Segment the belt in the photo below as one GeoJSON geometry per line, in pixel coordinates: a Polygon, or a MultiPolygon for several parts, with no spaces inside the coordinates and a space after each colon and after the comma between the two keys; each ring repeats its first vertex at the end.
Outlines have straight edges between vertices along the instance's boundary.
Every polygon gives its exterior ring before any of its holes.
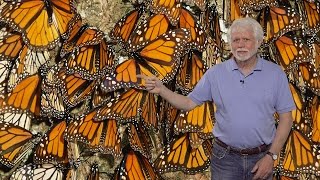
{"type": "Polygon", "coordinates": [[[230,150],[230,152],[239,153],[237,154],[244,155],[252,155],[267,151],[270,147],[270,145],[268,145],[264,144],[258,147],[253,148],[241,149],[236,148],[229,146],[217,138],[214,139],[217,144],[222,147],[230,150]]]}

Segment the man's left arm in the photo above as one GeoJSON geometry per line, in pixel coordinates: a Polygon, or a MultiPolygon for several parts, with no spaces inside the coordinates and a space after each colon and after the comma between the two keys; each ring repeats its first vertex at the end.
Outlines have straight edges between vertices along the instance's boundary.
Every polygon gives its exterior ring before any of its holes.
{"type": "Polygon", "coordinates": [[[277,127],[276,134],[269,151],[273,153],[274,154],[278,154],[281,150],[288,137],[289,133],[290,133],[293,122],[291,110],[290,112],[279,114],[279,123],[277,127]]]}
{"type": "MultiPolygon", "coordinates": [[[[292,115],[291,111],[285,113],[279,114],[279,121],[276,132],[275,137],[273,141],[269,151],[274,154],[279,154],[283,146],[286,141],[291,130],[291,129],[293,122],[292,115]]],[[[274,163],[274,161],[270,155],[265,155],[263,158],[258,161],[251,172],[255,174],[253,179],[255,180],[260,179],[265,179],[271,176],[272,174],[273,167],[274,163]]]]}

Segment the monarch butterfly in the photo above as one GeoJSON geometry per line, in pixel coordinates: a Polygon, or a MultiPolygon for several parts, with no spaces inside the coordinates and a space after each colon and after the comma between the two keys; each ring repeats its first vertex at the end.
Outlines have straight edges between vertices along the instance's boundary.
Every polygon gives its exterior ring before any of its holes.
{"type": "Polygon", "coordinates": [[[314,65],[310,62],[303,62],[298,65],[298,70],[294,71],[294,76],[297,83],[301,84],[303,89],[308,88],[306,89],[310,89],[313,92],[318,95],[320,95],[320,78],[314,65]]]}
{"type": "Polygon", "coordinates": [[[252,13],[254,9],[255,10],[260,10],[268,6],[279,6],[277,0],[239,0],[239,2],[240,10],[245,13],[252,13]]]}
{"type": "Polygon", "coordinates": [[[36,74],[35,74],[24,79],[20,82],[20,84],[19,82],[5,100],[5,104],[2,110],[0,111],[4,112],[2,111],[10,112],[12,108],[14,109],[18,109],[22,111],[26,111],[31,113],[35,116],[39,116],[40,114],[40,99],[41,91],[40,93],[41,88],[40,83],[41,85],[41,79],[40,75],[36,74]]]}
{"type": "Polygon", "coordinates": [[[68,27],[68,23],[74,16],[75,8],[71,0],[30,0],[32,1],[6,2],[2,2],[2,9],[0,12],[0,21],[6,22],[13,28],[23,34],[23,39],[26,43],[31,49],[40,50],[51,49],[58,45],[60,36],[66,32],[68,27]]]}
{"type": "Polygon", "coordinates": [[[31,119],[40,117],[40,109],[41,101],[40,103],[41,95],[41,78],[39,74],[35,74],[28,77],[19,82],[13,90],[7,94],[3,100],[2,104],[0,106],[0,120],[3,121],[18,125],[26,129],[30,129],[31,123],[31,119]]]}
{"type": "Polygon", "coordinates": [[[75,18],[73,19],[69,22],[67,35],[65,36],[69,37],[63,41],[62,46],[60,52],[60,56],[63,57],[68,53],[69,53],[76,49],[76,48],[80,48],[84,46],[94,45],[99,44],[102,40],[104,36],[104,32],[94,27],[91,27],[87,24],[82,25],[82,20],[80,15],[76,14],[75,18]]]}
{"type": "Polygon", "coordinates": [[[66,68],[61,68],[59,71],[58,75],[59,81],[62,85],[60,87],[63,95],[63,99],[67,106],[72,107],[76,106],[77,105],[81,102],[85,101],[85,100],[90,98],[96,85],[96,80],[88,80],[84,79],[77,73],[72,74],[68,74],[66,68]]]}
{"type": "MultiPolygon", "coordinates": [[[[207,65],[208,68],[220,63],[223,61],[222,55],[222,51],[221,49],[220,51],[219,46],[215,41],[215,40],[210,37],[207,38],[208,42],[205,51],[203,53],[203,60],[207,65]]],[[[220,48],[222,49],[222,47],[220,48]]]]}
{"type": "Polygon", "coordinates": [[[18,75],[25,74],[23,73],[27,73],[30,75],[37,73],[40,66],[44,64],[50,60],[50,55],[48,51],[39,51],[37,52],[30,49],[23,41],[22,34],[17,32],[15,32],[9,29],[4,31],[8,31],[2,35],[4,36],[0,36],[0,57],[4,59],[2,60],[7,60],[14,61],[10,67],[11,68],[15,68],[18,75]],[[12,66],[15,65],[14,67],[12,66]]]}
{"type": "Polygon", "coordinates": [[[44,92],[50,92],[55,89],[58,88],[60,88],[60,83],[61,83],[58,77],[60,76],[58,76],[60,72],[61,71],[67,71],[65,70],[60,70],[65,68],[62,68],[63,64],[63,62],[59,62],[50,67],[46,66],[46,64],[45,64],[43,69],[45,69],[40,73],[42,73],[43,79],[42,87],[44,92]]]}
{"type": "Polygon", "coordinates": [[[320,143],[320,110],[320,103],[319,96],[314,96],[309,106],[311,106],[310,109],[311,109],[312,127],[312,138],[311,136],[312,141],[316,143],[320,143]]]}
{"type": "Polygon", "coordinates": [[[50,164],[47,163],[43,164],[31,164],[25,165],[22,167],[18,169],[11,175],[10,179],[15,180],[25,179],[42,180],[59,180],[64,179],[64,171],[62,167],[58,165],[50,164]]]}
{"type": "Polygon", "coordinates": [[[178,27],[182,28],[186,28],[190,30],[191,34],[191,37],[188,43],[190,47],[198,50],[202,52],[205,48],[207,43],[207,39],[205,31],[204,31],[200,25],[200,22],[194,17],[190,11],[184,8],[181,8],[181,14],[179,20],[178,27]]]}
{"type": "Polygon", "coordinates": [[[215,5],[210,5],[202,15],[200,15],[200,21],[203,28],[207,34],[207,46],[205,50],[206,56],[206,62],[211,68],[212,63],[210,62],[215,62],[218,57],[220,57],[222,53],[223,45],[223,44],[221,36],[221,30],[219,20],[220,19],[219,14],[215,5]],[[212,61],[207,59],[212,58],[212,61]]]}
{"type": "Polygon", "coordinates": [[[49,67],[44,66],[45,71],[42,71],[43,80],[41,86],[42,91],[41,94],[41,109],[40,114],[41,116],[52,117],[56,118],[61,119],[69,112],[67,106],[64,102],[63,98],[63,94],[61,88],[60,89],[61,84],[61,80],[59,80],[59,75],[61,62],[49,67]]]}
{"type": "Polygon", "coordinates": [[[34,153],[35,153],[33,159],[35,163],[43,164],[44,163],[49,163],[66,164],[70,161],[68,160],[67,147],[67,142],[64,138],[64,133],[66,129],[67,125],[66,121],[64,120],[63,120],[50,129],[41,139],[39,144],[36,147],[34,153]]]}
{"type": "Polygon", "coordinates": [[[123,154],[124,154],[123,158],[120,163],[115,172],[114,175],[113,179],[117,180],[126,179],[131,180],[142,179],[161,180],[163,179],[146,157],[145,157],[141,154],[131,149],[130,146],[126,146],[123,150],[123,154]]]}
{"type": "Polygon", "coordinates": [[[318,73],[319,71],[320,73],[320,40],[318,39],[314,41],[311,45],[313,48],[313,59],[312,63],[315,67],[318,73]]]}
{"type": "Polygon", "coordinates": [[[165,15],[161,14],[155,14],[144,20],[143,20],[141,24],[137,27],[135,29],[130,36],[127,43],[129,47],[128,46],[129,51],[133,52],[144,47],[159,36],[165,33],[169,30],[170,26],[170,25],[169,21],[165,15]]]}
{"type": "Polygon", "coordinates": [[[190,50],[188,54],[187,53],[181,61],[180,71],[178,74],[176,79],[177,83],[177,88],[181,90],[183,94],[187,94],[191,92],[205,72],[208,68],[205,63],[202,59],[202,54],[198,51],[194,50],[190,50]]]}
{"type": "Polygon", "coordinates": [[[312,35],[317,33],[320,29],[320,6],[319,2],[315,1],[311,1],[303,0],[298,3],[298,6],[302,12],[304,19],[306,19],[305,23],[304,21],[305,27],[304,25],[303,31],[305,34],[312,35]]]}
{"type": "Polygon", "coordinates": [[[95,116],[95,120],[100,121],[107,119],[118,119],[124,122],[136,121],[137,115],[138,117],[138,110],[142,102],[143,98],[142,98],[144,93],[140,90],[132,89],[130,89],[124,93],[116,99],[112,99],[109,103],[104,106],[97,111],[97,115],[95,116]]]}
{"type": "Polygon", "coordinates": [[[1,120],[0,125],[0,136],[1,140],[0,145],[0,162],[3,164],[8,167],[12,167],[18,165],[23,159],[26,156],[30,153],[35,143],[40,139],[38,135],[34,135],[29,131],[19,126],[18,126],[11,123],[2,122],[1,120]]]}
{"type": "MultiPolygon", "coordinates": [[[[114,58],[114,52],[112,48],[108,43],[105,38],[104,38],[99,41],[96,39],[92,42],[85,42],[88,35],[89,30],[95,32],[95,30],[91,29],[87,29],[87,31],[83,32],[83,37],[79,37],[78,43],[84,43],[79,45],[79,47],[74,47],[73,52],[65,57],[66,61],[67,71],[69,73],[75,73],[79,74],[81,78],[85,79],[90,80],[96,79],[102,76],[106,73],[111,71],[114,67],[115,63],[114,58]],[[96,41],[99,43],[95,45],[90,45],[90,43],[98,43],[96,41]]],[[[74,45],[65,44],[72,47],[74,45]]]]}
{"type": "Polygon", "coordinates": [[[59,89],[55,89],[47,93],[46,92],[42,92],[41,99],[41,109],[40,116],[52,117],[60,119],[64,117],[68,113],[67,108],[64,103],[63,100],[61,91],[59,89]]]}
{"type": "Polygon", "coordinates": [[[68,127],[65,134],[65,139],[70,141],[76,140],[86,144],[90,151],[103,153],[108,154],[112,154],[116,156],[120,156],[120,136],[117,124],[114,119],[109,119],[106,121],[98,121],[98,122],[93,119],[96,114],[97,110],[93,110],[84,116],[69,123],[68,127]]]}
{"type": "Polygon", "coordinates": [[[198,133],[194,133],[190,132],[188,133],[189,135],[190,145],[193,149],[197,148],[203,144],[206,139],[201,138],[198,133]]]}
{"type": "Polygon", "coordinates": [[[207,2],[207,0],[183,0],[188,3],[192,3],[196,5],[201,11],[205,11],[207,7],[206,8],[207,2]]]}
{"type": "Polygon", "coordinates": [[[115,98],[115,93],[111,92],[112,93],[106,93],[99,88],[96,88],[94,92],[93,93],[91,101],[93,109],[94,108],[96,108],[102,106],[108,102],[112,99],[115,98]]]}
{"type": "Polygon", "coordinates": [[[1,59],[6,60],[12,60],[16,59],[19,55],[20,50],[23,48],[24,44],[21,33],[10,31],[6,26],[2,28],[1,27],[0,46],[0,55],[1,59]]]}
{"type": "Polygon", "coordinates": [[[311,58],[312,52],[309,46],[300,38],[298,38],[288,34],[282,36],[274,42],[274,44],[270,46],[271,50],[270,51],[275,54],[274,55],[273,59],[287,72],[288,72],[295,68],[297,64],[304,62],[309,62],[311,58]]]}
{"type": "Polygon", "coordinates": [[[245,16],[241,13],[239,5],[239,1],[241,0],[229,0],[230,4],[226,4],[227,0],[225,3],[224,1],[223,7],[224,11],[223,12],[223,16],[225,20],[226,18],[227,23],[230,24],[235,20],[245,16]],[[229,13],[224,13],[227,12],[229,13]]]}
{"type": "Polygon", "coordinates": [[[153,148],[152,141],[149,135],[149,134],[144,127],[143,127],[141,122],[139,123],[130,123],[128,128],[127,129],[130,145],[131,148],[135,151],[139,152],[145,157],[149,159],[152,157],[151,154],[151,152],[153,148]]]}
{"type": "Polygon", "coordinates": [[[141,86],[144,86],[145,81],[137,78],[136,75],[137,73],[149,76],[153,74],[157,77],[164,82],[170,81],[174,76],[177,70],[178,66],[178,58],[182,56],[184,52],[184,48],[188,41],[190,32],[186,29],[175,29],[164,34],[155,39],[148,44],[139,52],[134,53],[134,59],[129,59],[129,61],[125,61],[116,67],[115,73],[113,73],[105,78],[101,86],[102,89],[107,92],[109,91],[113,91],[120,88],[129,87],[141,88],[141,86]]]}
{"type": "Polygon", "coordinates": [[[181,111],[174,107],[165,100],[163,99],[159,96],[158,99],[157,106],[157,112],[159,112],[160,130],[161,135],[162,139],[161,139],[163,144],[168,144],[168,142],[170,142],[174,136],[174,130],[173,125],[177,117],[180,112],[181,111]]]}
{"type": "Polygon", "coordinates": [[[213,108],[209,108],[209,106],[213,106],[211,102],[207,102],[197,107],[190,111],[180,113],[177,119],[175,120],[174,125],[174,129],[176,134],[188,132],[198,132],[202,131],[205,127],[208,120],[206,119],[209,119],[209,121],[212,121],[211,116],[213,108]]]}
{"type": "Polygon", "coordinates": [[[309,124],[307,121],[308,114],[306,111],[306,104],[302,97],[301,96],[302,93],[298,90],[296,86],[295,86],[291,83],[289,83],[289,85],[291,92],[296,108],[296,109],[292,111],[292,115],[295,128],[299,130],[305,134],[307,134],[311,133],[310,130],[309,124]]]}
{"type": "Polygon", "coordinates": [[[164,149],[154,162],[155,167],[159,170],[160,173],[164,173],[167,172],[180,170],[187,174],[193,174],[197,172],[201,171],[207,168],[210,164],[211,146],[209,140],[205,141],[202,145],[196,148],[191,147],[188,133],[183,134],[177,137],[168,145],[164,149]]]}
{"type": "Polygon", "coordinates": [[[110,38],[119,42],[123,45],[128,42],[128,40],[133,31],[138,20],[144,11],[144,10],[143,6],[140,6],[140,8],[138,8],[128,13],[117,22],[114,27],[110,32],[109,34],[110,38]]]}
{"type": "Polygon", "coordinates": [[[284,149],[283,148],[282,157],[280,162],[283,172],[285,176],[293,177],[297,177],[299,172],[304,173],[320,174],[318,173],[320,172],[319,165],[319,159],[316,158],[319,157],[319,156],[313,148],[313,144],[304,134],[297,130],[293,130],[290,134],[284,149]]]}
{"type": "MultiPolygon", "coordinates": [[[[9,60],[1,59],[0,60],[0,99],[2,99],[2,101],[6,98],[8,93],[7,90],[8,90],[7,87],[9,76],[11,71],[12,64],[9,60]]],[[[2,106],[2,102],[1,101],[0,107],[2,106]]]]}
{"type": "Polygon", "coordinates": [[[290,31],[302,29],[303,23],[302,18],[299,13],[297,13],[295,9],[288,7],[284,6],[274,7],[276,6],[272,7],[267,7],[262,11],[258,17],[258,20],[263,28],[265,33],[265,39],[267,42],[271,42],[275,40],[290,31]]]}
{"type": "Polygon", "coordinates": [[[113,119],[119,119],[121,123],[134,122],[138,120],[138,117],[141,117],[144,122],[144,125],[149,128],[152,127],[156,128],[158,124],[158,118],[156,108],[155,99],[154,95],[142,90],[130,89],[124,93],[119,97],[110,101],[109,103],[101,108],[97,111],[97,115],[95,117],[96,120],[113,119]]]}
{"type": "Polygon", "coordinates": [[[150,11],[156,14],[165,14],[168,18],[170,22],[173,26],[177,25],[178,21],[180,17],[181,11],[181,5],[180,1],[174,0],[151,0],[150,5],[150,11]]]}

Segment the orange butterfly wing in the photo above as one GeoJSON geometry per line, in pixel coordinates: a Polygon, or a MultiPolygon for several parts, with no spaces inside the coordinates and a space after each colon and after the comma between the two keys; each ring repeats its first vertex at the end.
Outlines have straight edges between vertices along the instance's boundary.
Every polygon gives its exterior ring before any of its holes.
{"type": "Polygon", "coordinates": [[[320,3],[315,1],[315,2],[310,1],[306,0],[302,0],[299,5],[300,5],[300,9],[302,10],[305,20],[306,18],[305,25],[306,25],[303,30],[305,31],[303,32],[309,35],[313,35],[317,33],[320,29],[320,3]]]}
{"type": "Polygon", "coordinates": [[[147,65],[155,71],[155,75],[164,82],[166,82],[172,79],[173,74],[175,74],[178,63],[178,58],[185,54],[185,46],[189,40],[190,34],[189,30],[185,29],[175,29],[159,37],[155,40],[151,42],[145,47],[141,50],[140,54],[146,61],[147,65]]]}
{"type": "Polygon", "coordinates": [[[61,57],[63,57],[68,53],[72,52],[75,48],[80,48],[84,46],[94,45],[99,44],[102,40],[104,36],[104,33],[100,30],[94,27],[92,27],[87,24],[82,25],[82,22],[81,17],[78,13],[75,18],[69,23],[69,35],[68,39],[64,40],[60,53],[61,57]]]}
{"type": "Polygon", "coordinates": [[[168,18],[172,25],[176,25],[178,22],[181,12],[181,5],[179,1],[175,0],[151,0],[150,6],[151,12],[155,13],[156,14],[165,14],[168,18]]]}
{"type": "Polygon", "coordinates": [[[304,89],[309,89],[314,93],[319,96],[320,96],[320,77],[318,73],[317,74],[317,70],[313,63],[309,62],[305,62],[298,64],[298,70],[294,71],[294,76],[296,80],[297,83],[304,89]]]}
{"type": "Polygon", "coordinates": [[[190,47],[196,49],[200,51],[203,51],[206,46],[207,42],[207,39],[205,31],[202,28],[199,21],[194,17],[190,11],[184,8],[182,8],[181,11],[181,15],[179,20],[179,24],[178,24],[180,28],[186,28],[190,30],[191,37],[188,43],[190,47]]]}
{"type": "Polygon", "coordinates": [[[155,170],[155,169],[149,161],[148,159],[138,152],[135,151],[128,147],[124,152],[124,156],[115,172],[114,177],[113,179],[118,180],[124,179],[133,180],[143,180],[148,179],[155,180],[162,179],[162,178],[155,170]]]}
{"type": "Polygon", "coordinates": [[[74,17],[74,8],[71,0],[51,0],[49,4],[47,1],[37,0],[31,0],[29,1],[24,1],[17,3],[11,2],[3,3],[3,8],[1,12],[0,11],[1,16],[0,20],[7,22],[15,29],[22,33],[24,41],[32,48],[34,48],[38,50],[49,49],[53,48],[58,45],[60,37],[63,34],[67,31],[69,21],[74,17]]]}
{"type": "Polygon", "coordinates": [[[242,12],[252,13],[255,10],[260,10],[268,6],[278,6],[278,2],[275,0],[239,0],[239,5],[242,12]]]}
{"type": "Polygon", "coordinates": [[[149,159],[152,157],[151,152],[153,148],[152,141],[150,136],[144,127],[141,124],[143,123],[136,123],[134,124],[130,123],[130,124],[127,130],[128,130],[128,134],[130,145],[131,148],[135,151],[137,151],[141,153],[141,154],[149,159]]]}
{"type": "Polygon", "coordinates": [[[111,39],[115,40],[125,45],[127,42],[131,34],[135,27],[138,20],[143,12],[143,8],[139,8],[141,9],[136,9],[128,13],[117,22],[112,30],[111,30],[109,35],[111,39]]]}
{"type": "Polygon", "coordinates": [[[202,59],[202,56],[200,52],[196,51],[191,51],[187,54],[186,54],[182,60],[181,64],[180,71],[177,76],[177,88],[181,90],[183,94],[187,94],[192,91],[200,79],[208,68],[205,63],[202,59]]]}
{"type": "Polygon", "coordinates": [[[33,143],[30,141],[34,138],[31,132],[19,126],[14,125],[10,123],[0,122],[0,162],[5,165],[9,167],[12,167],[16,165],[20,155],[25,151],[27,151],[26,147],[30,146],[30,144],[32,148],[33,143]]]}
{"type": "Polygon", "coordinates": [[[260,23],[264,30],[266,34],[265,35],[265,40],[269,42],[276,40],[279,37],[290,31],[297,30],[301,29],[303,24],[302,19],[299,13],[297,13],[295,9],[289,7],[281,6],[277,7],[273,6],[275,7],[267,7],[263,12],[262,10],[262,14],[260,18],[260,23]]]}
{"type": "Polygon", "coordinates": [[[179,58],[184,54],[184,49],[189,37],[190,32],[186,29],[175,29],[164,34],[158,37],[145,46],[140,52],[135,52],[138,54],[133,54],[134,58],[132,58],[123,62],[117,66],[114,72],[106,76],[102,84],[102,89],[107,92],[113,91],[117,89],[123,88],[134,87],[140,89],[144,86],[145,81],[137,78],[136,75],[141,74],[148,76],[154,75],[164,82],[170,81],[174,76],[177,70],[179,62],[179,58]]]}
{"type": "Polygon", "coordinates": [[[164,14],[156,14],[151,16],[147,19],[142,22],[132,33],[129,39],[128,43],[129,47],[129,51],[136,51],[144,47],[159,36],[165,33],[169,30],[169,25],[170,27],[169,21],[164,14]]]}
{"type": "Polygon", "coordinates": [[[106,119],[118,119],[124,122],[126,122],[135,121],[137,117],[138,113],[138,109],[140,108],[141,103],[143,99],[144,94],[142,90],[130,89],[124,93],[119,97],[110,101],[110,102],[98,110],[96,117],[95,115],[95,120],[99,120],[100,121],[106,119]]]}
{"type": "Polygon", "coordinates": [[[66,72],[66,69],[62,68],[59,72],[58,76],[61,83],[61,88],[64,102],[69,106],[73,107],[80,103],[81,102],[89,98],[93,92],[93,91],[95,87],[96,81],[92,80],[88,80],[81,78],[81,77],[78,73],[68,75],[66,72]]]}
{"type": "Polygon", "coordinates": [[[310,102],[311,110],[312,126],[313,126],[312,131],[312,141],[316,143],[320,143],[320,103],[319,96],[314,96],[313,100],[310,102]]]}
{"type": "Polygon", "coordinates": [[[79,120],[72,121],[68,126],[66,133],[66,137],[65,138],[71,141],[76,140],[85,143],[88,147],[90,151],[105,153],[109,153],[118,156],[120,155],[120,136],[118,131],[118,127],[115,120],[111,119],[104,121],[94,121],[94,117],[98,110],[94,110],[89,113],[79,120]]]}
{"type": "Polygon", "coordinates": [[[298,174],[298,172],[307,173],[319,173],[320,171],[319,166],[317,165],[319,160],[317,159],[317,155],[314,154],[313,145],[309,139],[303,134],[297,130],[293,130],[289,136],[287,143],[284,150],[282,158],[284,158],[279,162],[282,164],[283,172],[291,176],[296,177],[298,174]]]}
{"type": "Polygon", "coordinates": [[[277,39],[274,43],[274,50],[271,52],[275,52],[274,58],[279,65],[286,71],[289,71],[293,69],[297,64],[310,61],[312,53],[311,50],[307,44],[300,38],[295,37],[288,35],[284,35],[277,39]]]}
{"type": "Polygon", "coordinates": [[[200,132],[204,129],[207,122],[207,118],[211,120],[211,114],[210,109],[208,106],[212,105],[212,102],[207,102],[197,107],[192,110],[187,112],[183,112],[179,114],[178,118],[176,119],[174,123],[175,131],[176,134],[188,132],[200,132]]]}
{"type": "Polygon", "coordinates": [[[40,75],[36,74],[35,74],[24,79],[19,83],[17,85],[12,91],[9,95],[7,100],[6,101],[6,106],[9,107],[9,106],[14,108],[19,109],[30,112],[37,116],[41,115],[40,114],[40,89],[41,79],[40,75]]]}
{"type": "Polygon", "coordinates": [[[3,30],[7,33],[0,36],[0,58],[2,59],[13,60],[18,57],[20,50],[23,48],[24,44],[22,37],[23,36],[19,33],[13,32],[11,33],[7,32],[7,30],[3,30]]]}
{"type": "Polygon", "coordinates": [[[68,158],[67,149],[67,142],[64,138],[64,133],[66,129],[67,125],[66,121],[61,121],[61,122],[57,124],[44,135],[41,139],[34,152],[35,154],[33,159],[35,163],[43,164],[44,163],[52,163],[65,164],[69,162],[68,158]]]}
{"type": "Polygon", "coordinates": [[[206,141],[200,146],[196,148],[192,148],[190,144],[189,136],[187,133],[177,137],[166,147],[164,149],[154,162],[155,167],[159,170],[160,173],[164,173],[167,172],[180,170],[188,174],[192,174],[198,172],[207,168],[210,164],[210,154],[209,145],[206,141]]]}

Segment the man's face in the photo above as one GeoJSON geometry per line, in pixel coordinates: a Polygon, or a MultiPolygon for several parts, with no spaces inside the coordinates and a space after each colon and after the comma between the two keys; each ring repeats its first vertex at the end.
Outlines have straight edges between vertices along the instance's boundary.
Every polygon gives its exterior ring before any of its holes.
{"type": "Polygon", "coordinates": [[[250,59],[256,54],[260,44],[255,38],[253,30],[252,31],[250,27],[241,27],[231,32],[231,51],[233,54],[236,60],[241,61],[246,61],[250,59]]]}

